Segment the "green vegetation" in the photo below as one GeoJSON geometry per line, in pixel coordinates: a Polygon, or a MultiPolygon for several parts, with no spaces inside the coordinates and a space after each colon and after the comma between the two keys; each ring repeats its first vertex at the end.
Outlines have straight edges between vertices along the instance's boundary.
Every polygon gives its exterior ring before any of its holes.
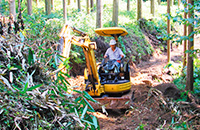
{"type": "MultiPolygon", "coordinates": [[[[22,15],[25,25],[25,29],[15,34],[12,29],[12,34],[8,34],[6,29],[2,43],[0,44],[3,49],[1,50],[0,67],[1,76],[0,83],[0,99],[1,103],[0,108],[0,114],[1,118],[0,123],[0,129],[6,128],[11,129],[21,128],[36,129],[66,129],[99,129],[97,118],[90,113],[95,112],[88,102],[88,100],[95,102],[86,92],[76,91],[79,94],[77,98],[72,96],[72,89],[65,77],[71,77],[66,73],[60,72],[58,67],[62,57],[57,49],[59,38],[58,34],[64,24],[62,16],[62,6],[59,1],[55,0],[55,11],[53,11],[51,15],[46,16],[44,10],[44,4],[41,0],[39,7],[36,8],[34,3],[33,6],[33,14],[28,17],[25,1],[22,1],[21,7],[23,11],[22,15]]],[[[151,55],[153,51],[153,47],[147,41],[141,29],[138,21],[136,21],[136,4],[132,2],[132,7],[130,12],[126,12],[125,8],[120,8],[119,19],[119,26],[126,28],[129,34],[123,38],[119,38],[120,46],[125,54],[134,62],[137,62],[147,55],[151,55]]],[[[68,7],[68,24],[69,24],[85,32],[93,39],[98,39],[94,32],[96,20],[96,13],[92,11],[89,15],[85,13],[85,5],[83,5],[82,12],[78,12],[76,8],[73,5],[68,7]]],[[[163,45],[166,39],[162,35],[166,34],[166,24],[165,20],[160,19],[160,14],[157,14],[156,18],[150,21],[146,21],[146,28],[150,30],[150,34],[156,33],[157,38],[161,38],[163,42],[157,45],[163,50],[167,49],[163,45]]],[[[73,46],[72,47],[70,59],[64,60],[68,72],[71,68],[69,66],[69,62],[72,61],[78,64],[84,65],[84,57],[81,48],[73,46]]],[[[103,26],[108,27],[112,25],[112,1],[105,1],[108,3],[104,4],[103,19],[103,26]]],[[[198,86],[200,85],[200,61],[196,59],[194,68],[195,88],[194,94],[200,95],[200,90],[198,86]]],[[[9,13],[8,1],[2,0],[0,13],[7,18],[9,13]]],[[[180,75],[173,81],[180,89],[184,89],[185,79],[185,70],[184,75],[180,75]]],[[[108,43],[111,38],[106,37],[103,42],[108,43]]],[[[149,19],[152,16],[146,13],[145,18],[149,19]]],[[[138,129],[143,129],[144,125],[141,123],[138,129]]],[[[125,7],[125,3],[124,1],[119,5],[125,7]]],[[[143,12],[149,12],[146,7],[143,12]]],[[[173,17],[174,21],[178,21],[176,17],[173,17]]],[[[185,128],[185,124],[183,123],[181,128],[185,128]]],[[[144,6],[149,5],[148,1],[144,6]]],[[[173,126],[174,122],[171,123],[173,126]]]]}

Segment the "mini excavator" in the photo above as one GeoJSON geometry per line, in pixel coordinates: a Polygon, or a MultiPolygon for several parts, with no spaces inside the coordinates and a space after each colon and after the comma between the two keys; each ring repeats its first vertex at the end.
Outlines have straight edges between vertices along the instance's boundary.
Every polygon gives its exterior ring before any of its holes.
{"type": "MultiPolygon", "coordinates": [[[[64,58],[68,58],[70,53],[71,45],[72,44],[82,47],[85,56],[86,64],[87,68],[84,70],[84,74],[85,84],[84,83],[85,91],[90,95],[101,104],[96,104],[95,104],[91,102],[91,104],[95,110],[101,107],[100,105],[104,105],[106,109],[125,109],[129,107],[129,103],[130,99],[129,97],[120,96],[118,97],[114,96],[113,98],[112,94],[116,95],[117,94],[123,95],[123,93],[130,91],[131,87],[130,77],[129,66],[128,62],[125,64],[122,59],[121,66],[118,72],[115,72],[116,66],[108,65],[113,62],[111,62],[103,60],[103,62],[101,63],[96,63],[95,55],[94,50],[98,49],[95,42],[91,42],[89,37],[87,34],[80,30],[74,27],[68,26],[70,25],[65,25],[62,29],[60,35],[63,47],[62,48],[62,55],[64,58]],[[72,31],[77,34],[80,36],[71,35],[72,31]],[[110,66],[112,67],[107,67],[110,66]]],[[[96,33],[101,36],[105,36],[114,37],[117,42],[119,36],[124,36],[128,34],[126,30],[126,29],[118,27],[111,27],[107,28],[101,28],[95,29],[96,33]]],[[[63,65],[60,65],[60,69],[61,67],[63,65]]]]}

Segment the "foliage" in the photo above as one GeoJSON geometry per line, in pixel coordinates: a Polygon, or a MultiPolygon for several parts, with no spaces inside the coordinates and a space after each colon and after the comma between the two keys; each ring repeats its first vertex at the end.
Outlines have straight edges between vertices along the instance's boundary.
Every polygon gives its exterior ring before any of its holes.
{"type": "MultiPolygon", "coordinates": [[[[66,78],[70,76],[66,73],[60,72],[58,66],[62,58],[59,54],[60,53],[57,49],[58,44],[58,34],[61,23],[56,19],[47,19],[38,13],[39,14],[34,14],[30,17],[25,17],[26,29],[19,31],[16,35],[12,30],[10,35],[7,32],[7,28],[3,28],[4,32],[3,36],[0,37],[1,38],[0,65],[1,76],[0,79],[0,92],[1,94],[0,99],[1,103],[0,108],[1,124],[0,128],[14,129],[15,128],[21,129],[22,127],[26,129],[55,129],[59,128],[68,129],[99,129],[97,118],[92,115],[93,109],[90,105],[87,100],[95,101],[85,92],[79,92],[79,98],[72,97],[72,90],[66,78]]],[[[68,71],[70,68],[68,65],[69,61],[65,59],[64,63],[68,71]]]]}
{"type": "Polygon", "coordinates": [[[195,34],[199,34],[200,33],[199,28],[200,28],[199,13],[197,13],[199,10],[200,6],[198,2],[194,2],[194,5],[192,6],[189,4],[185,2],[187,1],[183,1],[184,7],[183,9],[179,9],[177,10],[175,15],[173,16],[168,14],[164,14],[165,17],[172,20],[172,28],[174,28],[173,26],[177,25],[175,24],[182,25],[180,24],[185,25],[187,26],[192,25],[192,26],[194,29],[194,31],[190,34],[187,36],[182,36],[180,32],[178,33],[179,32],[172,33],[174,34],[164,35],[163,39],[164,37],[164,39],[168,39],[172,40],[173,43],[182,44],[183,39],[184,40],[188,40],[193,41],[194,39],[190,37],[195,34]],[[184,18],[184,11],[187,14],[191,11],[195,12],[194,13],[194,15],[190,18],[184,18]]]}
{"type": "Polygon", "coordinates": [[[0,6],[0,14],[2,14],[6,16],[10,15],[9,14],[9,6],[8,1],[4,0],[2,0],[0,6]]]}
{"type": "MultiPolygon", "coordinates": [[[[194,79],[194,83],[193,86],[194,84],[194,89],[193,93],[198,96],[200,95],[200,87],[199,89],[200,81],[200,60],[197,58],[195,58],[194,61],[194,71],[193,75],[194,79]]],[[[186,74],[186,69],[185,67],[182,71],[182,75],[175,75],[175,79],[173,81],[176,86],[181,90],[184,90],[185,89],[186,77],[187,79],[186,74]]],[[[178,68],[181,69],[183,68],[178,68]]],[[[183,94],[184,96],[184,93],[183,94]]]]}

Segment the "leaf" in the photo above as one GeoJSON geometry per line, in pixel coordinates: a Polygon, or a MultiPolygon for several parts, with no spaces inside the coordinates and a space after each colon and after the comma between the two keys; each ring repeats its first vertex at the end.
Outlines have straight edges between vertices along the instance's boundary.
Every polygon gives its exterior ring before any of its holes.
{"type": "Polygon", "coordinates": [[[0,75],[1,76],[0,79],[2,79],[2,80],[0,80],[2,83],[7,85],[9,89],[13,90],[12,91],[12,92],[16,92],[15,91],[11,86],[8,80],[2,76],[0,75]],[[3,79],[3,82],[2,81],[3,79]]]}
{"type": "Polygon", "coordinates": [[[73,91],[78,93],[81,94],[82,94],[82,91],[78,90],[73,90],[73,91]]]}
{"type": "Polygon", "coordinates": [[[98,122],[96,117],[94,115],[93,118],[93,123],[96,129],[98,126],[98,122]]]}
{"type": "Polygon", "coordinates": [[[29,48],[28,59],[28,63],[30,66],[33,62],[34,64],[34,58],[33,54],[34,54],[32,50],[30,49],[32,48],[29,48]]]}
{"type": "Polygon", "coordinates": [[[23,43],[25,39],[24,35],[23,35],[21,31],[19,35],[20,35],[21,42],[23,43]]]}
{"type": "Polygon", "coordinates": [[[93,102],[97,103],[97,101],[92,98],[86,91],[83,91],[84,96],[83,94],[83,96],[87,99],[93,102]]]}
{"type": "Polygon", "coordinates": [[[88,101],[84,98],[83,99],[87,105],[91,108],[92,111],[95,111],[88,101]]]}
{"type": "Polygon", "coordinates": [[[83,119],[87,111],[88,107],[88,105],[86,105],[81,116],[81,119],[83,119]]]}
{"type": "Polygon", "coordinates": [[[22,94],[26,93],[29,83],[29,80],[35,72],[35,69],[31,74],[31,76],[30,74],[26,81],[23,91],[21,92],[22,94]]]}
{"type": "Polygon", "coordinates": [[[44,84],[40,84],[33,86],[27,89],[27,91],[31,91],[37,88],[42,86],[44,84]]]}

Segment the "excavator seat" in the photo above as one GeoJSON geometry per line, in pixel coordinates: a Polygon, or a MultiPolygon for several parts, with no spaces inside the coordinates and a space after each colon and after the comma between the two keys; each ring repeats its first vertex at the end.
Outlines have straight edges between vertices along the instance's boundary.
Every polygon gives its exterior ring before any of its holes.
{"type": "Polygon", "coordinates": [[[105,60],[103,60],[101,65],[100,66],[98,71],[100,78],[101,83],[106,82],[112,82],[114,83],[119,82],[123,80],[128,80],[130,79],[129,72],[129,67],[128,62],[125,64],[122,59],[119,66],[118,64],[117,66],[117,64],[116,60],[112,60],[108,61],[105,63],[105,60]]]}

